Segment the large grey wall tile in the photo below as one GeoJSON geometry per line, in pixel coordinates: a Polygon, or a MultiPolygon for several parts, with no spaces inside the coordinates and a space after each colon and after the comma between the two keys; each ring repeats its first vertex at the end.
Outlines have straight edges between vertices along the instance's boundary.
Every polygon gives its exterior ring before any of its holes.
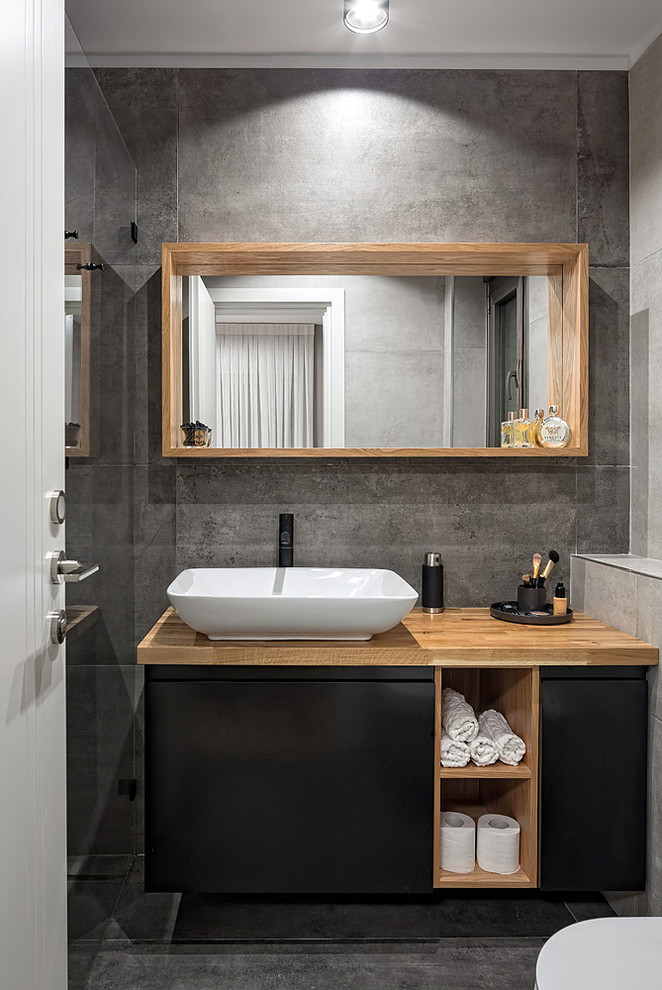
{"type": "MultiPolygon", "coordinates": [[[[168,531],[168,539],[162,531],[162,542],[157,541],[145,548],[136,560],[135,642],[138,644],[169,605],[166,592],[168,586],[182,568],[176,564],[174,528],[168,531]]],[[[132,657],[135,662],[135,649],[132,657]]]]}
{"type": "Polygon", "coordinates": [[[580,71],[577,76],[577,139],[578,143],[577,172],[578,220],[577,241],[590,243],[590,260],[592,265],[611,266],[627,266],[629,262],[629,245],[628,226],[629,214],[628,191],[629,155],[628,140],[628,76],[626,72],[602,72],[580,71]]]}
{"type": "Polygon", "coordinates": [[[97,456],[99,460],[107,464],[132,463],[134,458],[134,398],[136,388],[134,350],[135,296],[132,285],[133,273],[130,266],[110,266],[106,264],[104,272],[95,272],[92,277],[100,279],[100,310],[98,348],[98,377],[92,388],[97,389],[98,423],[97,456]]]}
{"type": "Polygon", "coordinates": [[[92,242],[94,238],[94,198],[96,142],[95,113],[98,107],[92,72],[86,68],[67,68],[65,72],[65,140],[67,152],[67,164],[65,178],[65,229],[78,231],[80,242],[92,242]]]}
{"type": "Polygon", "coordinates": [[[577,517],[576,550],[580,553],[627,553],[629,544],[629,468],[625,466],[583,466],[581,461],[576,473],[577,489],[576,509],[577,517]]]}
{"type": "Polygon", "coordinates": [[[300,240],[304,241],[435,240],[574,240],[576,176],[575,78],[573,73],[524,72],[273,70],[185,70],[180,70],[179,167],[179,235],[182,240],[300,240]]]}
{"type": "Polygon", "coordinates": [[[633,519],[633,551],[654,557],[662,557],[662,515],[659,510],[662,498],[662,439],[656,427],[662,416],[662,391],[659,386],[662,376],[662,249],[633,265],[631,276],[631,343],[633,386],[633,480],[632,497],[633,519]]]}
{"type": "Polygon", "coordinates": [[[629,275],[628,268],[591,268],[589,286],[589,461],[593,463],[627,465],[629,461],[629,275]]]}
{"type": "Polygon", "coordinates": [[[101,666],[71,666],[67,672],[67,735],[68,839],[70,853],[82,856],[93,851],[101,854],[124,853],[132,848],[132,817],[128,810],[128,797],[117,794],[119,778],[131,778],[133,770],[134,667],[101,666]]]}
{"type": "Polygon", "coordinates": [[[441,353],[427,352],[373,353],[363,351],[345,354],[345,442],[348,447],[368,448],[375,447],[441,447],[443,442],[442,418],[443,358],[441,353]]]}
{"type": "Polygon", "coordinates": [[[155,463],[161,466],[164,462],[161,455],[162,437],[162,400],[161,377],[162,333],[161,308],[161,269],[153,266],[138,266],[137,274],[138,280],[135,321],[136,330],[135,353],[136,394],[135,414],[136,434],[135,455],[137,463],[155,463]]]}
{"type": "Polygon", "coordinates": [[[443,344],[445,283],[444,277],[397,277],[349,276],[315,280],[310,281],[335,284],[345,288],[346,295],[345,312],[345,347],[347,352],[366,351],[374,353],[411,351],[422,352],[440,352],[443,344]]]}
{"type": "Polygon", "coordinates": [[[662,248],[662,118],[659,111],[662,88],[662,35],[638,61],[630,72],[630,171],[631,193],[630,202],[631,224],[631,259],[633,263],[639,261],[662,248]]]}
{"type": "Polygon", "coordinates": [[[648,556],[649,488],[649,467],[651,438],[650,427],[650,366],[649,362],[650,346],[650,313],[648,308],[633,310],[630,322],[630,377],[631,383],[630,434],[631,482],[630,515],[630,551],[634,554],[648,556]]]}
{"type": "Polygon", "coordinates": [[[637,635],[637,575],[620,568],[613,567],[593,561],[574,558],[572,564],[572,586],[571,590],[573,606],[599,620],[632,635],[637,635]]]}
{"type": "Polygon", "coordinates": [[[157,545],[162,546],[173,545],[175,532],[175,508],[176,468],[170,463],[165,460],[161,463],[139,464],[135,466],[135,522],[134,535],[136,556],[140,556],[144,550],[151,546],[157,545]]]}
{"type": "Polygon", "coordinates": [[[138,167],[138,208],[139,240],[136,260],[141,264],[160,264],[162,241],[177,241],[177,69],[124,69],[96,68],[95,73],[132,156],[138,167]]]}

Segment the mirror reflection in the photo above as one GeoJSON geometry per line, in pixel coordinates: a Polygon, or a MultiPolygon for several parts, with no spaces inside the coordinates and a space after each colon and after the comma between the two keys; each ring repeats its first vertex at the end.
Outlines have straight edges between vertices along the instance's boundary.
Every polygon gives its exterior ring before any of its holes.
{"type": "Polygon", "coordinates": [[[65,279],[65,444],[69,447],[79,447],[81,439],[81,324],[82,302],[82,275],[66,274],[65,279]]]}
{"type": "Polygon", "coordinates": [[[184,276],[182,298],[183,444],[230,448],[435,448],[500,446],[502,420],[525,407],[531,413],[548,405],[548,342],[551,337],[548,276],[379,276],[369,275],[289,276],[184,276]]]}

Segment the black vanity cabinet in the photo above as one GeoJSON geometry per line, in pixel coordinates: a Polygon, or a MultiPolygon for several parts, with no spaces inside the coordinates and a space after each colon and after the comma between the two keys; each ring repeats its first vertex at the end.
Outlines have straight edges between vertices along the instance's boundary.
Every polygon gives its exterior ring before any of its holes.
{"type": "Polygon", "coordinates": [[[274,893],[410,893],[431,891],[432,865],[434,693],[433,669],[424,667],[241,667],[166,665],[146,667],[146,887],[151,891],[274,893]]]}
{"type": "Polygon", "coordinates": [[[647,757],[647,683],[643,667],[541,667],[541,674],[540,881],[542,889],[553,891],[588,890],[641,890],[645,887],[646,855],[647,757]]]}

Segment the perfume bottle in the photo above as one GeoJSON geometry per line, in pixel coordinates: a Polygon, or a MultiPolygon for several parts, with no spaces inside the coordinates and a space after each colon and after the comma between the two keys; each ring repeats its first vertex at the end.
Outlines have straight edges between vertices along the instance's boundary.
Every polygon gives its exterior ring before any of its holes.
{"type": "Polygon", "coordinates": [[[507,420],[501,423],[501,447],[512,447],[514,444],[514,427],[515,415],[514,411],[508,412],[507,420]]]}
{"type": "Polygon", "coordinates": [[[528,408],[521,408],[519,411],[519,416],[514,422],[514,447],[532,447],[534,445],[531,439],[531,430],[532,424],[529,418],[528,408]]]}
{"type": "Polygon", "coordinates": [[[531,438],[535,446],[542,446],[540,438],[540,429],[545,416],[545,409],[536,409],[534,415],[531,432],[531,438]]]}
{"type": "Polygon", "coordinates": [[[540,441],[542,446],[546,448],[562,448],[568,445],[570,437],[570,429],[567,423],[558,414],[559,410],[557,405],[550,405],[549,410],[549,414],[543,421],[540,428],[540,441]]]}

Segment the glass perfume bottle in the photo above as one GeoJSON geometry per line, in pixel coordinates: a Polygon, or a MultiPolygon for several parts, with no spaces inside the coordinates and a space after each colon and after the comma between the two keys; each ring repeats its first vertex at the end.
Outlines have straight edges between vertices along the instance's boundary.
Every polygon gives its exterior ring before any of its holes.
{"type": "Polygon", "coordinates": [[[550,405],[549,410],[549,414],[543,421],[540,428],[540,441],[542,446],[546,448],[562,448],[568,445],[570,437],[570,429],[566,421],[559,416],[559,410],[557,405],[550,405]]]}
{"type": "Polygon", "coordinates": [[[542,446],[540,436],[540,429],[545,416],[545,409],[536,409],[534,415],[531,432],[531,438],[535,446],[542,446]]]}
{"type": "Polygon", "coordinates": [[[514,411],[508,412],[507,420],[501,423],[501,447],[512,447],[514,444],[514,427],[515,415],[514,411]]]}
{"type": "Polygon", "coordinates": [[[519,412],[519,416],[514,422],[514,447],[532,447],[534,445],[531,439],[531,432],[532,424],[529,418],[528,408],[521,408],[519,412]]]}

